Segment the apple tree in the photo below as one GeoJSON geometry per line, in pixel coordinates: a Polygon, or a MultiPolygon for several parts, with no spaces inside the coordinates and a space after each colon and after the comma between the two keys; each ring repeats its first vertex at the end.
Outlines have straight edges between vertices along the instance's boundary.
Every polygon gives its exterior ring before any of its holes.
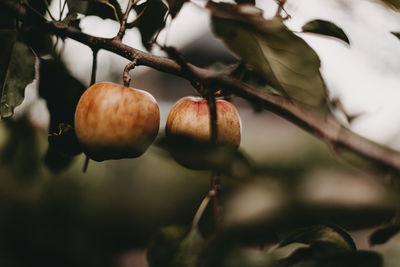
{"type": "MultiPolygon", "coordinates": [[[[400,231],[398,180],[400,176],[400,152],[376,143],[355,133],[350,126],[355,117],[346,113],[339,100],[330,97],[330,91],[320,70],[321,61],[316,51],[297,33],[288,26],[291,16],[285,7],[291,1],[275,0],[274,16],[266,16],[260,7],[262,0],[211,1],[167,0],[0,0],[0,101],[1,131],[6,132],[4,142],[0,142],[0,262],[6,266],[128,266],[123,255],[132,249],[145,250],[147,266],[282,266],[384,266],[386,261],[400,263],[381,255],[373,245],[385,244],[400,231]],[[322,141],[331,153],[330,164],[343,171],[331,177],[304,177],[308,166],[298,165],[280,169],[276,166],[255,164],[248,152],[240,146],[243,123],[235,106],[236,100],[247,103],[256,114],[264,110],[275,114],[322,141]],[[92,164],[98,168],[96,176],[103,172],[100,166],[110,159],[132,164],[153,147],[163,151],[165,160],[143,169],[151,173],[158,169],[160,175],[169,172],[168,165],[175,160],[188,173],[208,178],[212,184],[194,193],[182,185],[169,192],[180,192],[181,200],[168,208],[158,207],[161,202],[151,202],[159,193],[153,186],[130,187],[134,176],[125,181],[114,171],[107,183],[88,186],[84,173],[73,179],[72,166],[84,155],[84,172],[92,164]],[[224,64],[216,61],[209,67],[195,65],[176,47],[166,45],[159,36],[184,11],[184,5],[193,5],[209,14],[211,32],[235,58],[234,63],[224,64]],[[148,92],[132,88],[130,71],[141,66],[182,78],[190,83],[198,97],[185,96],[172,107],[165,126],[160,125],[160,111],[156,99],[148,92]],[[43,143],[30,118],[13,112],[24,101],[25,90],[33,81],[50,114],[47,135],[43,143]],[[65,40],[73,40],[87,47],[92,57],[89,89],[71,73],[61,54],[65,40]],[[130,61],[118,74],[122,81],[97,81],[98,56],[103,50],[130,61]],[[112,39],[86,34],[80,22],[89,16],[116,21],[118,28],[112,39]],[[131,31],[139,31],[143,50],[126,44],[124,36],[131,31]],[[361,244],[357,230],[371,229],[361,234],[368,239],[371,248],[361,244]],[[136,194],[147,196],[133,205],[131,197],[136,194]],[[56,15],[50,6],[58,6],[56,15]],[[179,205],[180,209],[173,211],[173,205],[179,205]]],[[[351,47],[351,36],[333,22],[322,17],[303,24],[302,32],[327,37],[351,47]]],[[[397,13],[400,9],[400,2],[396,0],[375,0],[375,5],[397,13]]],[[[400,32],[390,33],[399,39],[400,32]]]]}

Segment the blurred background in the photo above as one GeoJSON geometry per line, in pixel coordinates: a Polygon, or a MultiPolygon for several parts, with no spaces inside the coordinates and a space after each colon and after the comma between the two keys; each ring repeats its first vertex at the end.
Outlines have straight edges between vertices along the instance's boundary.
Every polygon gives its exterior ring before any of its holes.
{"type": "MultiPolygon", "coordinates": [[[[50,117],[45,99],[39,98],[37,79],[26,90],[24,103],[16,109],[14,119],[0,122],[0,265],[5,266],[102,266],[147,267],[145,248],[159,227],[172,224],[189,224],[209,188],[210,173],[206,171],[192,171],[181,166],[165,151],[154,144],[141,158],[100,162],[90,161],[87,172],[83,174],[84,155],[64,159],[62,168],[49,169],[46,163],[50,117]]],[[[222,182],[227,224],[251,222],[261,216],[265,222],[274,217],[275,211],[266,204],[265,196],[273,193],[266,191],[258,196],[251,186],[256,181],[276,184],[283,192],[273,200],[282,203],[286,201],[299,201],[305,205],[330,205],[344,209],[345,213],[328,214],[352,233],[358,248],[376,250],[383,253],[386,266],[398,266],[399,259],[400,238],[394,238],[383,245],[369,247],[368,237],[379,223],[386,222],[396,213],[398,200],[397,185],[390,174],[384,174],[352,155],[335,154],[324,143],[279,117],[266,111],[257,111],[245,101],[233,96],[232,101],[238,108],[242,121],[242,138],[241,151],[256,171],[251,177],[242,178],[223,177],[222,182]],[[247,185],[251,193],[241,192],[242,185],[247,185]],[[268,213],[273,217],[263,218],[268,213]],[[292,193],[295,197],[286,199],[292,193]],[[238,201],[244,205],[234,205],[238,201]]],[[[390,31],[400,31],[400,15],[375,1],[363,0],[295,0],[288,0],[285,8],[292,18],[285,24],[292,30],[300,32],[303,24],[313,19],[330,20],[342,28],[350,39],[351,46],[336,40],[305,33],[297,33],[316,50],[322,61],[321,71],[329,89],[330,97],[340,99],[346,112],[357,117],[349,127],[361,135],[396,149],[400,149],[400,107],[397,102],[400,97],[400,42],[390,31]]],[[[191,63],[207,68],[216,62],[230,64],[236,60],[210,30],[208,13],[202,8],[203,0],[185,4],[177,17],[160,34],[157,42],[177,47],[191,63]]],[[[188,81],[144,67],[138,67],[131,72],[132,81],[131,86],[149,91],[158,101],[161,113],[160,139],[163,134],[168,111],[180,97],[196,94],[188,81]]],[[[68,71],[83,84],[88,86],[91,72],[92,54],[90,49],[68,38],[59,48],[68,71]]],[[[105,51],[99,51],[97,81],[110,81],[122,83],[122,70],[129,61],[105,51]]],[[[114,37],[120,28],[116,21],[89,16],[82,19],[80,25],[85,33],[103,37],[114,37]]],[[[144,50],[138,30],[133,29],[128,31],[123,41],[130,46],[144,50]]],[[[277,4],[272,0],[256,0],[267,19],[275,14],[277,4]]],[[[54,0],[50,10],[58,13],[58,2],[54,0]]],[[[156,48],[152,53],[164,55],[156,48]]],[[[55,82],[53,86],[55,91],[59,85],[55,82]]],[[[127,2],[121,1],[122,10],[127,2]]]]}

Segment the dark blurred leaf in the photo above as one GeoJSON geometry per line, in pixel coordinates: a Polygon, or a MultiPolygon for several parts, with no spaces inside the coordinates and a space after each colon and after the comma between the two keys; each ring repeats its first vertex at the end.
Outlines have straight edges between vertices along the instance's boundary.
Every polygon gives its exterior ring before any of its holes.
{"type": "Polygon", "coordinates": [[[369,251],[351,251],[343,250],[330,243],[319,242],[312,245],[310,247],[298,249],[289,256],[281,261],[280,267],[322,267],[320,266],[329,267],[379,267],[383,266],[383,260],[381,255],[375,252],[369,251]]]}
{"type": "Polygon", "coordinates": [[[147,259],[150,267],[172,267],[173,259],[179,248],[180,244],[185,237],[187,235],[188,231],[187,227],[184,227],[172,225],[163,228],[159,230],[150,243],[147,250],[147,259]]]}
{"type": "MultiPolygon", "coordinates": [[[[60,124],[64,123],[73,126],[74,124],[74,116],[76,107],[81,95],[85,89],[84,85],[70,74],[62,62],[58,59],[41,60],[40,67],[39,94],[47,101],[47,106],[50,113],[50,125],[49,132],[52,134],[60,132],[60,124]]],[[[79,153],[80,149],[77,143],[75,135],[72,128],[63,133],[64,128],[60,136],[49,136],[49,149],[46,156],[46,164],[52,169],[60,169],[67,166],[71,161],[70,156],[79,153]]]]}
{"type": "Polygon", "coordinates": [[[74,129],[70,125],[63,123],[59,123],[59,131],[56,133],[51,133],[48,138],[49,144],[48,150],[45,157],[45,163],[47,167],[54,171],[62,170],[65,166],[69,166],[73,159],[73,156],[80,154],[83,151],[77,139],[74,129]]]}
{"type": "Polygon", "coordinates": [[[370,245],[377,245],[386,243],[386,242],[394,236],[399,233],[400,229],[400,224],[396,223],[398,224],[391,224],[381,227],[373,232],[369,238],[369,241],[370,245]]]}
{"type": "Polygon", "coordinates": [[[230,251],[223,261],[223,264],[219,265],[222,267],[279,267],[278,262],[272,254],[267,252],[268,251],[245,249],[234,249],[230,251]]]}
{"type": "Polygon", "coordinates": [[[66,124],[64,123],[60,123],[59,126],[59,130],[57,133],[53,133],[49,135],[49,142],[50,146],[54,147],[58,151],[67,155],[72,155],[70,156],[76,155],[82,152],[82,150],[79,144],[74,130],[71,125],[66,124]]]}
{"type": "Polygon", "coordinates": [[[321,20],[317,19],[319,20],[314,20],[307,23],[302,27],[303,32],[307,32],[325,35],[337,38],[345,42],[350,45],[350,42],[343,30],[333,23],[329,21],[321,20]]]}
{"type": "Polygon", "coordinates": [[[141,34],[142,42],[146,49],[150,50],[151,46],[151,41],[152,43],[154,37],[165,25],[164,18],[168,10],[167,6],[163,2],[162,0],[149,0],[144,3],[136,6],[134,6],[135,11],[139,14],[143,12],[141,16],[134,22],[134,26],[138,28],[141,34]]]}
{"type": "Polygon", "coordinates": [[[11,169],[15,178],[22,180],[29,180],[34,177],[40,165],[39,164],[40,155],[39,150],[39,146],[34,127],[31,124],[26,116],[23,116],[15,120],[6,120],[6,125],[9,131],[7,140],[6,140],[5,144],[0,151],[0,165],[11,169]]]}
{"type": "Polygon", "coordinates": [[[207,7],[212,12],[212,22],[214,33],[225,42],[225,43],[238,57],[268,80],[273,87],[307,108],[321,114],[325,114],[328,112],[327,101],[327,92],[321,75],[319,71],[320,65],[320,61],[317,55],[311,47],[302,39],[291,32],[283,23],[280,19],[275,18],[271,20],[267,20],[263,18],[261,10],[247,5],[246,7],[223,3],[208,2],[207,7]]]}
{"type": "Polygon", "coordinates": [[[310,245],[317,242],[324,242],[331,243],[341,248],[349,250],[357,250],[354,242],[349,234],[338,226],[315,225],[298,229],[290,233],[281,241],[280,246],[282,247],[288,245],[292,243],[302,243],[310,245]]]}
{"type": "Polygon", "coordinates": [[[201,170],[215,170],[232,177],[241,178],[246,178],[250,176],[253,170],[251,165],[246,156],[236,149],[231,147],[222,145],[216,146],[209,143],[200,143],[184,136],[169,136],[160,139],[157,143],[158,146],[168,151],[179,164],[190,169],[201,170]]]}
{"type": "MultiPolygon", "coordinates": [[[[6,71],[4,69],[0,70],[0,73],[5,74],[0,77],[0,94],[1,98],[0,103],[0,117],[8,117],[12,116],[15,107],[21,104],[24,98],[25,87],[32,82],[35,76],[35,57],[31,49],[21,42],[15,42],[10,51],[2,51],[0,60],[2,61],[1,66],[7,68],[6,71]]],[[[10,48],[10,43],[5,44],[6,48],[10,48]]]]}
{"type": "Polygon", "coordinates": [[[93,15],[98,16],[104,19],[122,20],[122,13],[121,8],[117,0],[67,0],[68,7],[70,13],[79,13],[87,15],[93,15]]]}
{"type": "Polygon", "coordinates": [[[398,11],[400,10],[400,0],[381,0],[382,2],[390,7],[395,10],[398,11]]]}
{"type": "Polygon", "coordinates": [[[255,5],[255,0],[236,0],[234,1],[238,4],[248,4],[255,5]]]}
{"type": "Polygon", "coordinates": [[[391,32],[393,35],[399,39],[400,39],[400,32],[391,32]]]}
{"type": "Polygon", "coordinates": [[[188,0],[167,0],[168,5],[170,14],[171,14],[172,18],[175,18],[177,14],[178,14],[182,7],[185,2],[188,2],[188,0]]]}

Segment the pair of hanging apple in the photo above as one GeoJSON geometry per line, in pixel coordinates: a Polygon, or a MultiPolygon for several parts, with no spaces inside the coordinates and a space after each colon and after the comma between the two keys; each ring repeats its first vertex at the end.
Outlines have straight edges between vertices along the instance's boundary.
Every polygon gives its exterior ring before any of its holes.
{"type": "MultiPolygon", "coordinates": [[[[107,82],[100,82],[89,87],[81,97],[78,103],[75,114],[75,129],[78,140],[87,156],[96,161],[126,158],[134,158],[142,155],[155,139],[159,131],[160,115],[158,104],[152,95],[145,91],[107,82]]],[[[165,128],[167,137],[183,136],[198,142],[210,143],[211,130],[208,102],[200,97],[184,97],[173,106],[168,116],[167,123],[165,128]]],[[[241,135],[241,124],[238,112],[234,105],[224,100],[216,100],[218,132],[217,143],[231,146],[235,148],[239,147],[241,135]]]]}

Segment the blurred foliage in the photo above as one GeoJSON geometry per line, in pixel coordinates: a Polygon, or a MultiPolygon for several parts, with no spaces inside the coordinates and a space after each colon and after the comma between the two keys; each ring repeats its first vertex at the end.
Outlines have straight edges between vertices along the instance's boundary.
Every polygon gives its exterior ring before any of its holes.
{"type": "Polygon", "coordinates": [[[152,45],[153,39],[158,32],[164,28],[165,24],[165,18],[168,9],[162,0],[149,0],[139,5],[133,7],[137,14],[142,14],[134,21],[133,25],[139,29],[142,39],[142,43],[146,49],[150,50],[152,45]]]}

